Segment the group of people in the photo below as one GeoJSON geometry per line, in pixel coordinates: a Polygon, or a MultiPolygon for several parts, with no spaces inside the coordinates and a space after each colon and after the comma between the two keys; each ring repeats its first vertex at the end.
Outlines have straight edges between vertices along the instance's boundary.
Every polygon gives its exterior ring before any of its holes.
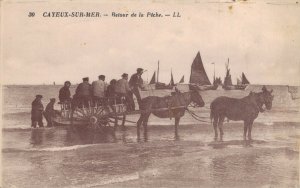
{"type": "MultiPolygon", "coordinates": [[[[114,98],[118,99],[123,98],[127,106],[127,110],[131,111],[135,110],[135,104],[133,99],[133,95],[135,95],[139,106],[141,101],[141,96],[139,90],[144,88],[143,83],[142,75],[144,71],[142,68],[138,68],[135,74],[132,75],[128,81],[128,73],[123,73],[120,80],[112,79],[109,85],[105,83],[105,75],[99,75],[98,80],[94,81],[90,85],[88,77],[82,78],[83,82],[78,85],[72,99],[70,90],[71,82],[66,80],[63,87],[59,90],[59,103],[64,104],[72,103],[70,101],[77,101],[77,105],[78,104],[86,106],[91,105],[91,100],[93,103],[101,101],[104,98],[114,98]]],[[[43,114],[47,122],[47,126],[52,126],[51,117],[55,115],[56,113],[54,109],[55,99],[50,99],[50,103],[49,103],[44,111],[43,105],[41,101],[42,97],[41,95],[37,95],[35,100],[32,103],[32,127],[36,127],[37,123],[41,128],[43,125],[42,118],[43,120],[43,114]]]]}
{"type": "Polygon", "coordinates": [[[55,109],[54,111],[54,105],[56,101],[56,99],[52,97],[44,110],[44,107],[41,100],[42,100],[43,96],[41,95],[36,95],[36,97],[32,103],[31,120],[32,122],[31,127],[36,128],[38,124],[39,127],[44,127],[43,120],[43,116],[44,116],[47,122],[47,127],[51,127],[52,125],[52,117],[53,117],[58,113],[55,109]]]}

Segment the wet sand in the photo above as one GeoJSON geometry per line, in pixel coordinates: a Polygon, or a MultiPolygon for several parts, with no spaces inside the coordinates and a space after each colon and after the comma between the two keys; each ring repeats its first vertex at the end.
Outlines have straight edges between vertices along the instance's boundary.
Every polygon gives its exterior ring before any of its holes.
{"type": "Polygon", "coordinates": [[[243,127],[241,123],[230,122],[225,124],[224,129],[225,133],[223,141],[215,141],[212,126],[207,124],[199,125],[182,125],[179,129],[180,139],[174,139],[174,126],[166,126],[150,125],[148,134],[149,140],[137,142],[136,137],[136,127],[130,127],[125,131],[118,130],[115,136],[109,133],[102,134],[83,130],[72,130],[66,127],[60,127],[39,129],[13,130],[3,130],[3,187],[146,187],[299,187],[299,153],[300,123],[278,123],[270,124],[254,123],[252,135],[254,141],[244,141],[242,137],[243,127]]]}

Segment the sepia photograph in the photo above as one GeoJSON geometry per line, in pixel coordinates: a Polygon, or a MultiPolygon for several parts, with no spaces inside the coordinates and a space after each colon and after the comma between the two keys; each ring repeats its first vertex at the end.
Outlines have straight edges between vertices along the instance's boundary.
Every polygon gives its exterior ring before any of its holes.
{"type": "Polygon", "coordinates": [[[0,26],[0,45],[1,149],[1,170],[0,187],[7,188],[90,188],[94,187],[121,188],[174,188],[242,188],[299,188],[300,100],[300,8],[298,0],[125,0],[84,0],[0,0],[1,15],[0,26]]]}

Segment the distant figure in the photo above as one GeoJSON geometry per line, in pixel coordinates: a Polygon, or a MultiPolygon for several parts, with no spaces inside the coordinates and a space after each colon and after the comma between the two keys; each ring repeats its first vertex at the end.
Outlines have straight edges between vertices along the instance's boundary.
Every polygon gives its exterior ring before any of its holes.
{"type": "Polygon", "coordinates": [[[44,116],[47,122],[47,127],[49,127],[53,126],[52,122],[52,118],[55,117],[56,113],[56,111],[54,110],[55,98],[51,98],[49,103],[47,104],[44,114],[44,116]]]}
{"type": "Polygon", "coordinates": [[[128,74],[124,73],[122,76],[122,79],[118,80],[115,85],[115,89],[116,95],[117,97],[121,98],[125,97],[126,102],[128,106],[128,110],[134,110],[134,103],[132,94],[129,87],[128,78],[128,74]]]}
{"type": "Polygon", "coordinates": [[[70,102],[71,98],[71,94],[69,89],[71,85],[70,81],[66,81],[64,84],[64,85],[59,91],[59,99],[60,103],[70,102]]]}
{"type": "Polygon", "coordinates": [[[115,86],[117,82],[117,80],[113,79],[110,81],[110,85],[108,85],[106,92],[106,97],[115,97],[116,95],[115,90],[115,86]]]}
{"type": "Polygon", "coordinates": [[[42,102],[41,103],[42,95],[36,95],[36,97],[35,99],[32,103],[31,119],[32,123],[31,127],[36,128],[36,127],[38,123],[39,127],[43,127],[43,112],[44,108],[42,102]]]}
{"type": "Polygon", "coordinates": [[[98,76],[99,80],[93,82],[92,84],[93,100],[98,101],[105,97],[106,85],[107,84],[103,81],[105,81],[105,76],[103,75],[98,76]]]}
{"type": "Polygon", "coordinates": [[[90,84],[89,83],[89,79],[90,78],[86,77],[82,79],[84,81],[78,85],[76,89],[75,94],[76,100],[80,101],[78,102],[80,103],[86,105],[84,106],[88,106],[89,104],[89,102],[91,98],[92,88],[90,84]]]}
{"type": "Polygon", "coordinates": [[[143,73],[143,69],[142,68],[138,68],[136,73],[132,75],[129,81],[129,83],[132,93],[136,96],[137,100],[137,101],[140,107],[141,98],[139,90],[140,89],[138,88],[143,89],[143,81],[142,77],[141,77],[143,73]]]}

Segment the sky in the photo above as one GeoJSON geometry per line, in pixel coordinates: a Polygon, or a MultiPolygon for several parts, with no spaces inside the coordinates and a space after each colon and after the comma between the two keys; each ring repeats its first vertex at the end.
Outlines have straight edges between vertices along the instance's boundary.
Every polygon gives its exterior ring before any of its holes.
{"type": "Polygon", "coordinates": [[[233,82],[244,72],[251,83],[256,84],[269,84],[300,85],[300,5],[293,0],[283,1],[268,0],[262,1],[218,1],[168,1],[113,1],[87,1],[83,3],[79,1],[25,1],[20,0],[2,2],[1,9],[1,41],[2,83],[7,84],[50,84],[54,82],[61,84],[68,79],[73,83],[80,83],[82,78],[88,76],[91,81],[96,80],[98,75],[105,74],[107,81],[114,78],[119,79],[123,73],[133,74],[138,67],[147,69],[143,76],[144,81],[150,80],[153,73],[157,67],[157,62],[160,61],[160,81],[168,83],[170,79],[171,69],[176,83],[184,74],[186,84],[189,80],[191,63],[199,50],[208,76],[212,82],[215,62],[216,76],[225,77],[225,64],[229,57],[230,66],[233,82]],[[96,11],[109,16],[97,18],[65,18],[43,17],[43,12],[55,12],[96,11]],[[181,17],[126,17],[112,17],[112,12],[119,13],[145,13],[149,12],[167,14],[179,13],[181,17]],[[35,17],[28,17],[29,12],[35,12],[35,17]]]}

